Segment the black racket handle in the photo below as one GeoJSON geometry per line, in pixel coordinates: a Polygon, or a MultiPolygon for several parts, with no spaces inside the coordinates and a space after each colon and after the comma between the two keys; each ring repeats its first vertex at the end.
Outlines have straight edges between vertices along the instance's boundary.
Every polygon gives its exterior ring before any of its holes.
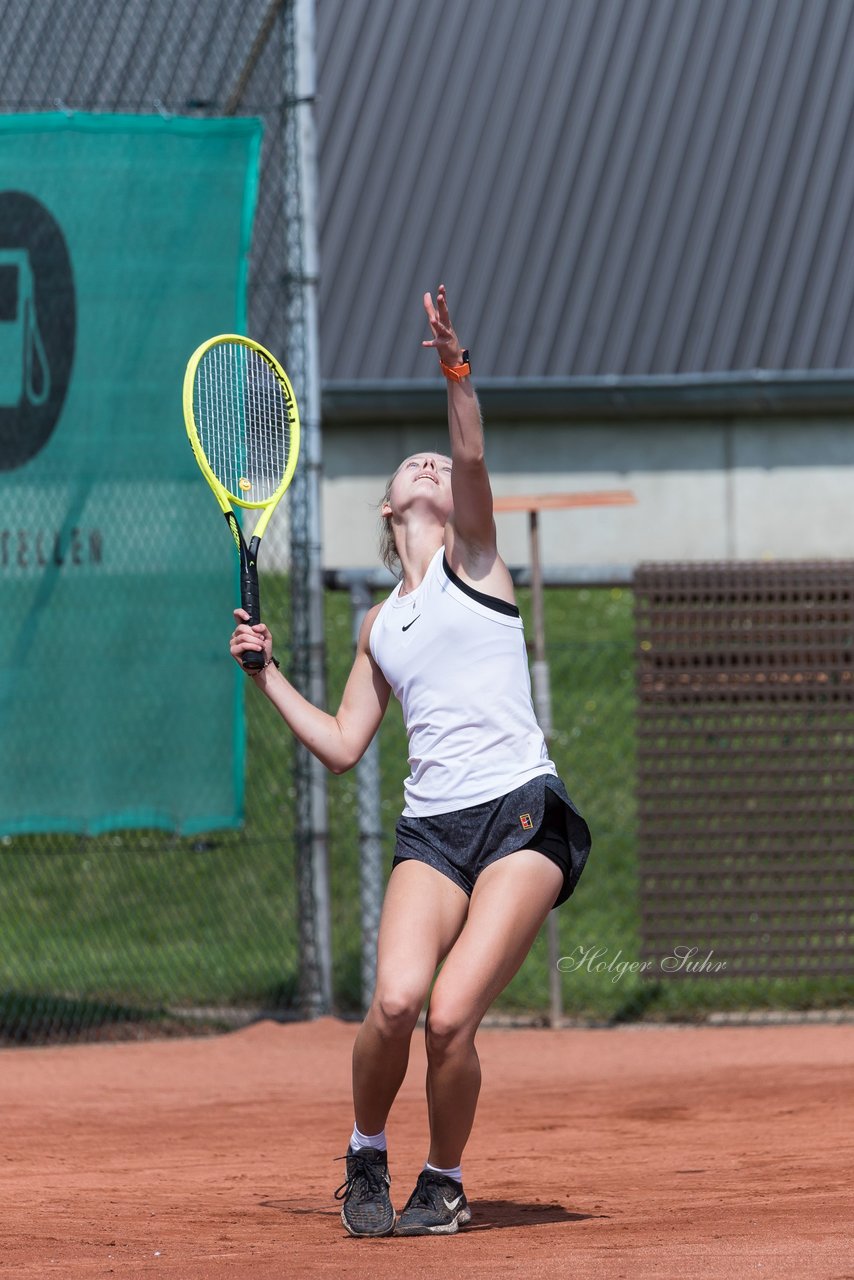
{"type": "MultiPolygon", "coordinates": [[[[242,607],[249,615],[249,625],[255,626],[261,621],[260,608],[260,591],[257,571],[254,564],[241,572],[241,601],[242,607]]],[[[241,661],[244,669],[256,671],[262,669],[265,663],[265,653],[263,649],[246,651],[242,656],[241,661]]]]}

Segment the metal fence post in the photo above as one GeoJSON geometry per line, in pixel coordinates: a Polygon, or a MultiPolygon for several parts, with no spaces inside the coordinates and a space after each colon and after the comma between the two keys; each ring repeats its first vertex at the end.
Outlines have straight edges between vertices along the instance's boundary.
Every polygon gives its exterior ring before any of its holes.
{"type": "MultiPolygon", "coordinates": [[[[325,649],[320,504],[321,438],[320,366],[318,344],[318,253],[316,223],[315,28],[314,0],[290,0],[286,7],[285,84],[287,98],[286,137],[298,175],[295,194],[286,203],[286,241],[288,281],[295,321],[289,352],[302,376],[298,383],[301,409],[302,455],[292,488],[291,511],[291,573],[295,683],[314,705],[325,706],[325,649]]],[[[300,897],[300,1001],[304,1013],[313,1016],[329,1012],[332,1001],[331,915],[329,886],[326,771],[316,758],[298,745],[295,752],[297,798],[297,860],[300,897]]]]}
{"type": "MultiPolygon", "coordinates": [[[[356,768],[359,845],[360,856],[359,861],[361,924],[361,984],[363,1012],[367,1012],[372,998],[376,979],[376,949],[383,893],[381,802],[381,786],[378,736],[376,734],[356,768]]],[[[364,578],[350,584],[354,646],[357,641],[365,617],[373,602],[370,587],[364,578]]]]}
{"type": "MultiPolygon", "coordinates": [[[[553,729],[552,718],[550,672],[546,654],[542,566],[540,553],[538,512],[545,509],[622,505],[635,502],[633,494],[625,490],[582,493],[508,497],[494,500],[494,511],[526,511],[529,523],[530,581],[534,636],[534,659],[532,663],[532,689],[535,712],[548,749],[550,749],[553,729]]],[[[558,966],[560,955],[559,926],[557,912],[553,910],[548,915],[546,924],[549,962],[550,1025],[559,1026],[563,1016],[563,1004],[561,976],[558,966]]]]}
{"type": "MultiPolygon", "coordinates": [[[[545,645],[544,610],[537,509],[530,509],[529,519],[532,605],[534,628],[533,692],[536,713],[548,749],[552,734],[550,674],[545,645]]],[[[563,1013],[561,976],[558,966],[560,951],[558,922],[556,911],[550,911],[547,920],[547,933],[549,965],[550,1020],[551,1026],[559,1026],[563,1013]]]]}

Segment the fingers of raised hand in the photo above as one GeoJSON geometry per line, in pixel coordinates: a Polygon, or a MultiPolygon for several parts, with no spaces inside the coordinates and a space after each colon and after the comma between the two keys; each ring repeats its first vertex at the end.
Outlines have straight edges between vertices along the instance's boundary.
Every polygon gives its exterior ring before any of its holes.
{"type": "Polygon", "coordinates": [[[428,321],[434,334],[433,338],[422,341],[422,346],[427,347],[435,346],[436,331],[438,320],[438,316],[434,306],[431,294],[428,292],[423,295],[423,302],[428,321]]]}
{"type": "Polygon", "coordinates": [[[447,304],[445,286],[440,284],[437,291],[436,306],[429,292],[424,294],[424,306],[433,334],[433,338],[422,341],[422,347],[433,348],[440,348],[457,343],[447,304]]]}

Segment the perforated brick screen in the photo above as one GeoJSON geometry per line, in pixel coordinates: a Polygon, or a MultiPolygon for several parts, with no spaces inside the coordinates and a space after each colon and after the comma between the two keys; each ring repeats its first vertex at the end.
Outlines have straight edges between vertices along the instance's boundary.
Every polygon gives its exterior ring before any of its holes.
{"type": "Polygon", "coordinates": [[[674,977],[701,972],[719,976],[802,976],[854,972],[854,562],[642,564],[635,575],[638,717],[639,878],[643,958],[654,962],[648,973],[662,976],[661,958],[677,957],[668,967],[674,977]]]}

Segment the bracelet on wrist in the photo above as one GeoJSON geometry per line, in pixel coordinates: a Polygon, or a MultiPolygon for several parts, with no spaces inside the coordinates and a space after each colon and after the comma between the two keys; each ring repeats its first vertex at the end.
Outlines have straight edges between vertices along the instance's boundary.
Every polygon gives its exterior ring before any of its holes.
{"type": "Polygon", "coordinates": [[[247,674],[253,678],[262,673],[272,664],[278,669],[280,669],[280,665],[279,661],[275,656],[271,654],[270,658],[266,660],[262,667],[255,669],[244,668],[247,674]]]}

